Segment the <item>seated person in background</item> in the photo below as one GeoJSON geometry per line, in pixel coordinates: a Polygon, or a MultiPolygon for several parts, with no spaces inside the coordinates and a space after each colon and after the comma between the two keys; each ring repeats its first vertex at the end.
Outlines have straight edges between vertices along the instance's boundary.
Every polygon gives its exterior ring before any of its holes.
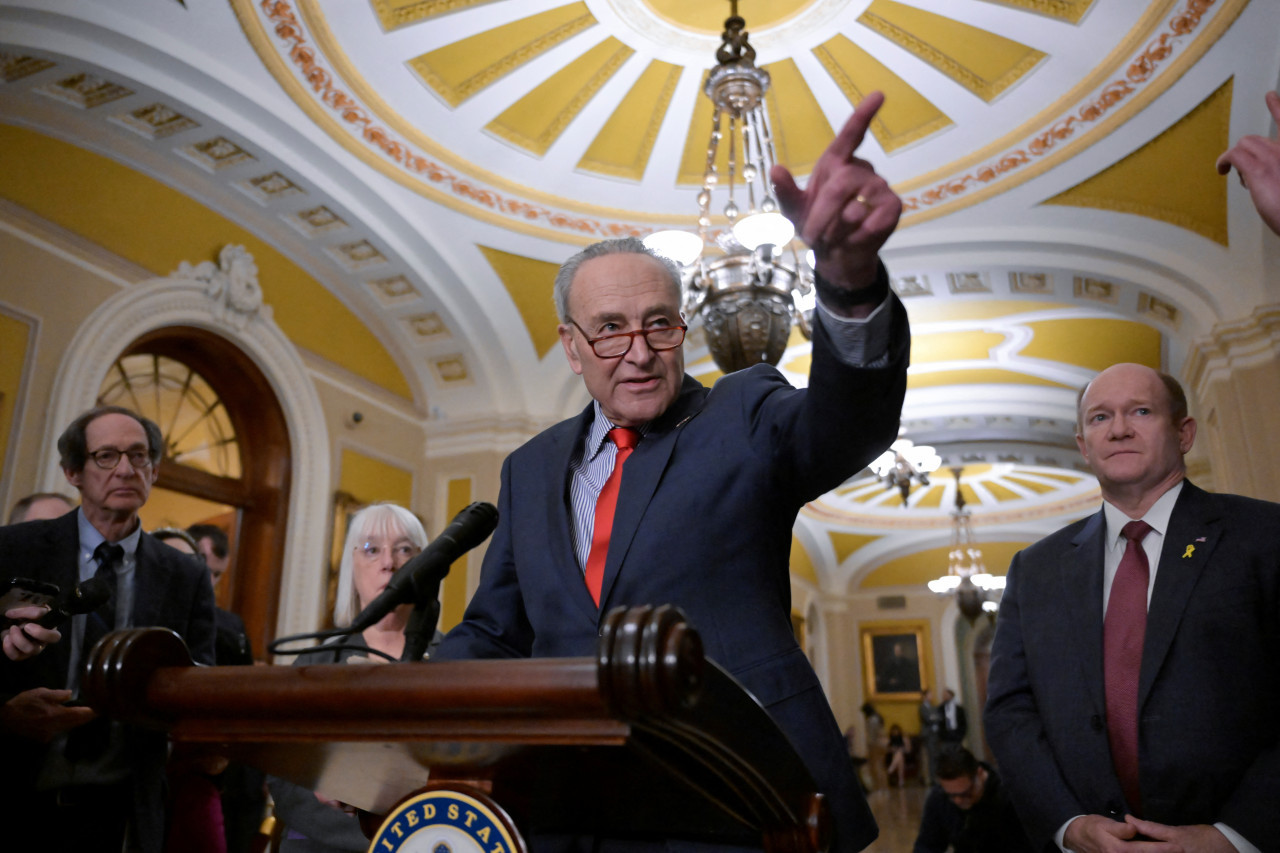
{"type": "Polygon", "coordinates": [[[887,774],[891,779],[896,772],[899,787],[903,787],[905,783],[906,758],[912,748],[911,738],[904,733],[900,726],[895,723],[890,727],[888,739],[888,751],[886,756],[887,766],[887,774]]]}
{"type": "Polygon", "coordinates": [[[937,785],[931,789],[925,802],[919,833],[912,853],[945,853],[949,848],[956,853],[1032,853],[1032,847],[1022,828],[1012,805],[1001,786],[999,776],[990,765],[979,761],[963,746],[953,743],[940,746],[936,764],[937,785]]]}
{"type": "Polygon", "coordinates": [[[38,492],[27,496],[16,502],[12,508],[7,521],[9,525],[30,521],[54,519],[75,509],[75,503],[69,498],[57,492],[38,492]]]}
{"type": "MultiPolygon", "coordinates": [[[[378,503],[360,510],[351,520],[341,562],[333,621],[338,628],[349,626],[364,607],[384,590],[394,573],[429,543],[424,527],[409,510],[391,503],[378,503]]],[[[275,803],[275,816],[284,826],[279,853],[328,853],[332,851],[365,851],[369,844],[355,816],[342,804],[282,779],[268,776],[268,786],[275,803]]],[[[404,630],[413,609],[412,603],[401,605],[359,636],[351,639],[398,660],[405,649],[404,630]]],[[[381,657],[365,655],[351,649],[312,651],[297,657],[294,665],[383,662],[381,657]]]]}

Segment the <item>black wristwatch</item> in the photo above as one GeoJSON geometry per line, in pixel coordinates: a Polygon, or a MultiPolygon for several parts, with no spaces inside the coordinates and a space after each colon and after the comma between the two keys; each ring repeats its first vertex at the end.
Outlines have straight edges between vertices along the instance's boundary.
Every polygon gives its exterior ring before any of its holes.
{"type": "Polygon", "coordinates": [[[889,278],[883,264],[878,263],[876,281],[870,286],[854,290],[836,287],[822,277],[818,272],[814,269],[814,283],[818,298],[824,306],[834,309],[849,309],[860,306],[881,304],[889,295],[889,278]]]}

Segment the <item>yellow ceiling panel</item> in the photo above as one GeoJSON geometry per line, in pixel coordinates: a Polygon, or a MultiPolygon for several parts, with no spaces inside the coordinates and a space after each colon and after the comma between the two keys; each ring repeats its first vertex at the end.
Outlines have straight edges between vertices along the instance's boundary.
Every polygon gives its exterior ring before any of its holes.
{"type": "Polygon", "coordinates": [[[913,333],[911,344],[911,364],[918,365],[957,360],[983,360],[989,358],[992,349],[1005,341],[1005,334],[976,330],[962,332],[913,333]]]}
{"type": "Polygon", "coordinates": [[[944,387],[954,385],[981,384],[1019,384],[1058,388],[1067,388],[1072,387],[1063,383],[1011,370],[995,368],[940,371],[921,374],[908,371],[908,389],[916,389],[930,387],[944,387]]]}
{"type": "Polygon", "coordinates": [[[486,4],[497,0],[371,0],[373,8],[384,30],[390,31],[414,22],[440,15],[486,4]]]}
{"type": "Polygon", "coordinates": [[[596,24],[585,3],[580,2],[556,8],[491,29],[411,59],[407,64],[450,106],[454,108],[494,82],[573,36],[596,24]]]}
{"type": "Polygon", "coordinates": [[[919,498],[919,500],[913,504],[914,507],[923,509],[928,508],[936,508],[941,506],[941,502],[946,492],[945,486],[935,484],[930,487],[928,492],[919,498]]]}
{"type": "Polygon", "coordinates": [[[1033,322],[1025,324],[1033,333],[1032,338],[1019,354],[1024,357],[1056,361],[1100,371],[1113,364],[1127,362],[1143,364],[1156,369],[1161,367],[1162,334],[1157,330],[1140,322],[1118,319],[1082,318],[1033,322]]]}
{"type": "Polygon", "coordinates": [[[858,103],[870,92],[878,90],[885,94],[885,103],[874,119],[870,128],[872,134],[886,152],[891,152],[953,124],[951,119],[903,79],[843,35],[837,35],[812,51],[852,104],[858,103]]]}
{"type": "Polygon", "coordinates": [[[171,274],[181,263],[213,260],[225,244],[243,244],[254,257],[264,301],[272,308],[274,321],[292,342],[405,399],[414,398],[406,378],[376,334],[313,277],[262,238],[179,191],[105,157],[30,130],[0,124],[0,196],[161,277],[171,274]]]}
{"type": "Polygon", "coordinates": [[[1012,475],[1006,475],[1004,479],[1019,486],[1037,494],[1045,494],[1056,490],[1060,487],[1012,475]]]}
{"type": "Polygon", "coordinates": [[[539,358],[543,358],[559,343],[558,323],[553,300],[554,279],[559,267],[555,264],[509,253],[481,245],[478,247],[507,290],[524,322],[539,358]]]}
{"type": "Polygon", "coordinates": [[[816,585],[819,584],[816,570],[810,556],[797,537],[793,535],[791,545],[789,568],[791,574],[809,581],[816,585]]]}
{"type": "Polygon", "coordinates": [[[539,156],[543,155],[569,124],[587,105],[591,99],[635,51],[611,35],[554,74],[488,124],[485,129],[502,139],[539,156]]]}
{"type": "Polygon", "coordinates": [[[843,563],[851,554],[866,545],[883,537],[878,535],[863,535],[829,530],[828,535],[834,549],[837,564],[843,563]]]}
{"type": "Polygon", "coordinates": [[[1095,0],[985,0],[988,2],[1008,6],[1062,20],[1074,24],[1079,23],[1095,0]]]}
{"type": "Polygon", "coordinates": [[[964,23],[889,0],[874,0],[858,19],[860,23],[918,57],[984,100],[991,101],[1027,73],[1044,58],[1045,54],[1028,46],[964,23]]]}
{"type": "Polygon", "coordinates": [[[1228,245],[1226,180],[1212,167],[1218,155],[1230,145],[1230,114],[1233,78],[1160,135],[1112,166],[1043,203],[1101,209],[1144,216],[1184,228],[1223,245],[1228,245]]]}
{"type": "Polygon", "coordinates": [[[993,480],[984,480],[982,484],[989,494],[998,502],[1010,501],[1024,499],[1022,495],[993,480]]]}
{"type": "Polygon", "coordinates": [[[796,175],[808,174],[834,137],[834,131],[793,59],[786,59],[763,67],[771,76],[771,84],[766,99],[777,162],[785,165],[796,175]]]}
{"type": "MultiPolygon", "coordinates": [[[[911,586],[922,586],[929,581],[946,573],[948,568],[950,545],[921,550],[886,563],[866,575],[858,586],[863,589],[904,585],[911,586]]],[[[1013,542],[977,542],[982,553],[985,566],[992,575],[1005,575],[1015,553],[1028,546],[1032,542],[1017,541],[1013,542]]]]}
{"type": "Polygon", "coordinates": [[[642,179],[661,125],[681,74],[681,66],[653,60],[619,104],[577,165],[580,169],[637,181],[642,179]]]}
{"type": "MultiPolygon", "coordinates": [[[[730,6],[723,2],[691,2],[687,0],[640,0],[658,17],[679,28],[707,34],[718,34],[722,32],[725,19],[729,16],[730,6]]],[[[738,8],[739,14],[746,20],[748,32],[763,30],[786,21],[811,4],[813,0],[751,0],[738,8]]]]}

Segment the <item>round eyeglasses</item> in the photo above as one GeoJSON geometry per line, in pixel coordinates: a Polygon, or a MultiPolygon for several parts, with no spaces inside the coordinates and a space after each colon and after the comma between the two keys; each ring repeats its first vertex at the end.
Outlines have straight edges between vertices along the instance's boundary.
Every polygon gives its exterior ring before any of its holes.
{"type": "Polygon", "coordinates": [[[569,322],[581,333],[597,357],[604,358],[620,358],[629,352],[635,337],[643,337],[648,347],[655,352],[665,351],[678,348],[684,341],[687,325],[657,327],[600,336],[593,339],[570,317],[569,322]]]}
{"type": "Polygon", "coordinates": [[[113,470],[117,468],[121,459],[127,456],[131,466],[135,469],[145,469],[153,464],[148,450],[133,449],[124,451],[113,448],[104,448],[87,454],[99,468],[106,470],[113,470]]]}

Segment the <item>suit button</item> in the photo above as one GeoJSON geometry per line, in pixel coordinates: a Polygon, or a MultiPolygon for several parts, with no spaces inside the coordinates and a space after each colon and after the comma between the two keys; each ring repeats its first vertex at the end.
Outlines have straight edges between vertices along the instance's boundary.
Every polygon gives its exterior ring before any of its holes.
{"type": "Polygon", "coordinates": [[[1095,714],[1090,719],[1090,726],[1094,732],[1102,732],[1104,727],[1101,717],[1095,714]]]}

